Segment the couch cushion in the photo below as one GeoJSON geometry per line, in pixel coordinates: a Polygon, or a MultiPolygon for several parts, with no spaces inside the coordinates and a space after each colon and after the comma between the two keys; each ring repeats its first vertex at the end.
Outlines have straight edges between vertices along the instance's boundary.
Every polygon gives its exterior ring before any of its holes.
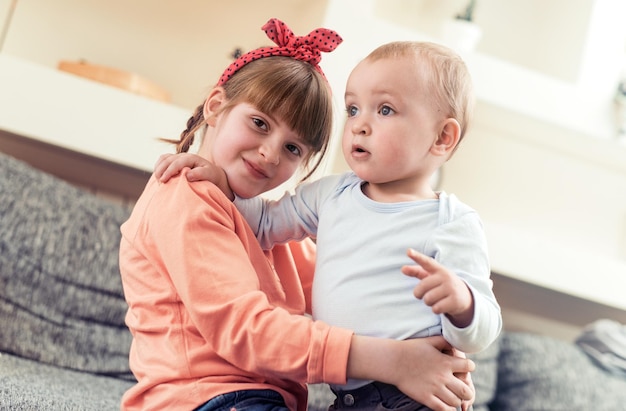
{"type": "Polygon", "coordinates": [[[548,337],[525,333],[504,333],[501,339],[497,397],[491,405],[491,411],[525,410],[527,411],[538,410],[564,411],[579,410],[612,411],[623,409],[626,402],[626,379],[616,377],[597,367],[580,348],[572,343],[548,337]]]}
{"type": "Polygon", "coordinates": [[[472,375],[472,380],[475,386],[476,394],[473,411],[485,411],[489,410],[489,404],[493,401],[496,396],[498,368],[498,364],[500,352],[500,342],[502,335],[484,350],[476,354],[467,356],[474,361],[476,368],[472,375]]]}
{"type": "Polygon", "coordinates": [[[0,351],[58,366],[123,378],[132,379],[128,364],[128,354],[131,337],[123,321],[127,306],[124,300],[118,266],[119,226],[129,216],[130,210],[106,201],[31,167],[20,161],[0,153],[0,339],[0,351]]]}
{"type": "Polygon", "coordinates": [[[120,400],[123,394],[132,384],[131,382],[82,372],[69,370],[5,354],[0,354],[0,405],[0,409],[16,411],[46,410],[119,411],[120,407],[120,400]]]}

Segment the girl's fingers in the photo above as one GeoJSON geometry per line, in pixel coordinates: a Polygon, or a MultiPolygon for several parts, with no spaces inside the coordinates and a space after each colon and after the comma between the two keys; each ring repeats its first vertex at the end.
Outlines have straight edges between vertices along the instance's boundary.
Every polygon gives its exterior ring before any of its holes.
{"type": "Polygon", "coordinates": [[[174,161],[170,161],[167,167],[163,172],[160,178],[161,183],[162,182],[166,182],[171,178],[179,174],[182,168],[184,168],[178,165],[177,165],[175,159],[174,161]]]}
{"type": "Polygon", "coordinates": [[[448,383],[445,391],[446,399],[448,404],[453,404],[457,406],[461,406],[462,401],[471,401],[474,397],[474,393],[472,389],[465,383],[460,380],[455,378],[448,383]]]}
{"type": "Polygon", "coordinates": [[[155,177],[160,180],[164,172],[172,161],[173,154],[162,154],[158,159],[155,165],[154,170],[155,177]]]}
{"type": "MultiPolygon", "coordinates": [[[[453,348],[451,344],[442,336],[435,336],[431,337],[425,337],[423,341],[426,341],[436,349],[441,352],[452,352],[453,348]]],[[[458,364],[453,371],[455,373],[460,372],[464,372],[457,369],[455,369],[459,367],[458,364]]]]}

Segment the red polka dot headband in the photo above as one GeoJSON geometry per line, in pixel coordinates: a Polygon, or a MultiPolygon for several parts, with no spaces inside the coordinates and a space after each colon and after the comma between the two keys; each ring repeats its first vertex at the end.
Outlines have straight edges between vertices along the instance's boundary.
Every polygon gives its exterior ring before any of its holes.
{"type": "Polygon", "coordinates": [[[263,57],[276,56],[283,56],[290,57],[310,63],[316,70],[324,76],[323,72],[319,65],[321,58],[321,52],[329,52],[334,50],[343,40],[337,33],[331,30],[323,28],[319,28],[304,36],[295,36],[292,30],[283,22],[275,18],[271,18],[262,28],[268,36],[278,47],[265,47],[256,49],[244,54],[235,60],[223,73],[217,85],[222,85],[243,66],[248,63],[263,57]]]}

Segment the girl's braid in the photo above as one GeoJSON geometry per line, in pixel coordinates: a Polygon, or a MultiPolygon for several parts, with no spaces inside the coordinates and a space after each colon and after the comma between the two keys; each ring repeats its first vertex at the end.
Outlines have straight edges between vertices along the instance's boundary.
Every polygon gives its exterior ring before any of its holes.
{"type": "Polygon", "coordinates": [[[196,131],[200,128],[205,124],[204,119],[203,110],[204,104],[201,104],[196,108],[194,113],[188,120],[186,129],[182,132],[180,136],[180,140],[177,144],[176,149],[177,153],[185,152],[189,151],[190,146],[193,144],[196,131]]]}
{"type": "Polygon", "coordinates": [[[188,119],[186,128],[180,135],[179,140],[167,139],[163,138],[160,140],[175,144],[177,153],[188,152],[194,141],[195,133],[205,124],[203,112],[204,103],[196,108],[193,115],[188,119]]]}

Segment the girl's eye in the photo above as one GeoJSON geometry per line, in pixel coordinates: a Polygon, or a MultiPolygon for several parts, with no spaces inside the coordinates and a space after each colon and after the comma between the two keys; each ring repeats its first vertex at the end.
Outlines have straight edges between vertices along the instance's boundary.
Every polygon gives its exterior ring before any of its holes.
{"type": "Polygon", "coordinates": [[[301,152],[300,148],[296,145],[292,144],[287,144],[286,147],[287,150],[292,154],[298,157],[300,157],[302,153],[301,152]]]}
{"type": "Polygon", "coordinates": [[[381,115],[386,116],[388,116],[394,113],[394,110],[388,106],[382,106],[379,111],[381,115]]]}
{"type": "Polygon", "coordinates": [[[354,106],[349,106],[348,105],[347,110],[348,117],[352,117],[358,114],[358,109],[354,106]]]}
{"type": "Polygon", "coordinates": [[[267,124],[261,119],[259,118],[253,118],[252,120],[257,127],[264,130],[267,130],[268,128],[267,124]]]}

